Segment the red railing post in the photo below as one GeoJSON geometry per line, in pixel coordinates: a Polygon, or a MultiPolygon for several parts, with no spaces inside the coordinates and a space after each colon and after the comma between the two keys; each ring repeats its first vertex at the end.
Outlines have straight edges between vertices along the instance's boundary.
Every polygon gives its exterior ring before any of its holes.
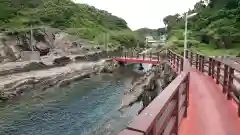
{"type": "Polygon", "coordinates": [[[198,63],[199,61],[198,54],[196,54],[196,56],[195,60],[196,58],[195,63],[196,69],[198,69],[198,63]]]}
{"type": "Polygon", "coordinates": [[[185,117],[187,117],[187,112],[189,104],[189,81],[190,77],[189,79],[189,73],[186,79],[186,102],[185,100],[186,110],[184,116],[185,117]]]}
{"type": "Polygon", "coordinates": [[[175,125],[173,130],[173,134],[178,135],[179,125],[179,98],[180,100],[179,95],[179,87],[173,98],[175,101],[176,99],[176,106],[174,110],[173,115],[174,117],[175,115],[176,119],[175,125]]]}
{"type": "Polygon", "coordinates": [[[214,80],[215,72],[215,61],[216,60],[212,59],[212,77],[214,80]]]}
{"type": "Polygon", "coordinates": [[[198,67],[199,71],[201,71],[202,56],[199,54],[198,53],[199,58],[198,67]]]}
{"type": "Polygon", "coordinates": [[[238,104],[238,117],[240,117],[240,101],[238,104]]]}
{"type": "Polygon", "coordinates": [[[232,90],[231,86],[233,82],[234,70],[231,66],[229,69],[228,83],[227,99],[230,100],[231,100],[231,97],[230,93],[232,90]]]}
{"type": "Polygon", "coordinates": [[[200,55],[198,55],[199,57],[198,67],[199,71],[202,71],[201,67],[202,61],[202,56],[200,55]]]}
{"type": "Polygon", "coordinates": [[[223,93],[226,93],[227,91],[227,87],[226,89],[228,82],[227,84],[228,76],[228,67],[225,63],[224,66],[224,71],[223,84],[223,93]]]}
{"type": "Polygon", "coordinates": [[[205,56],[202,56],[202,62],[201,66],[203,67],[201,67],[203,74],[205,71],[205,56]]]}
{"type": "Polygon", "coordinates": [[[212,58],[209,58],[208,65],[208,75],[211,76],[212,76],[211,67],[212,69],[212,58]]]}
{"type": "Polygon", "coordinates": [[[190,64],[192,67],[193,63],[193,54],[190,50],[190,64]]]}
{"type": "Polygon", "coordinates": [[[181,58],[181,68],[180,66],[181,70],[179,71],[183,71],[184,63],[184,59],[181,58]]]}
{"type": "Polygon", "coordinates": [[[176,65],[176,56],[177,55],[173,54],[173,66],[175,69],[176,65]]]}
{"type": "Polygon", "coordinates": [[[216,84],[219,84],[220,74],[220,70],[221,62],[217,61],[217,71],[216,84]]]}

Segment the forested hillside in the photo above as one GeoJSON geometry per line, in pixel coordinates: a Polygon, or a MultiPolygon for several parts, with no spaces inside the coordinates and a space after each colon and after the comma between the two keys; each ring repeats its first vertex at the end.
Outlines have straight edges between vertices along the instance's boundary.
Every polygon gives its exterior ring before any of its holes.
{"type": "Polygon", "coordinates": [[[122,19],[111,14],[105,11],[94,8],[94,7],[83,4],[77,4],[69,0],[0,0],[0,28],[2,32],[8,33],[18,33],[25,30],[31,26],[35,27],[49,27],[62,29],[64,31],[74,35],[78,35],[79,37],[87,39],[99,44],[103,44],[104,38],[105,33],[108,33],[109,39],[107,40],[113,44],[120,44],[128,46],[134,45],[138,42],[138,38],[136,34],[129,29],[126,22],[122,19]]]}
{"type": "MultiPolygon", "coordinates": [[[[196,3],[193,10],[188,11],[188,14],[196,13],[198,14],[188,19],[189,20],[188,27],[188,38],[189,40],[188,45],[191,49],[196,50],[208,55],[237,55],[240,51],[240,0],[210,0],[208,1],[207,0],[196,3]]],[[[182,49],[184,42],[184,16],[182,17],[178,14],[173,15],[169,15],[164,18],[164,22],[168,27],[168,38],[169,44],[171,44],[174,48],[180,50],[184,50],[182,49]]]]}

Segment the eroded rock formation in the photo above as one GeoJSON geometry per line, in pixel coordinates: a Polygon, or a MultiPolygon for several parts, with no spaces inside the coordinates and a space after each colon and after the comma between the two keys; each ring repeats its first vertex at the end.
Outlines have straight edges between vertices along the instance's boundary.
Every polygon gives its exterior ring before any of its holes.
{"type": "Polygon", "coordinates": [[[149,71],[135,83],[133,84],[132,88],[124,93],[124,96],[122,100],[122,103],[119,109],[120,111],[125,108],[128,107],[132,106],[133,104],[137,102],[141,102],[143,103],[143,107],[142,108],[139,112],[140,113],[145,107],[149,105],[152,100],[160,93],[161,93],[172,80],[176,78],[177,74],[173,71],[170,65],[167,61],[166,61],[157,66],[153,66],[151,70],[149,71]]]}
{"type": "MultiPolygon", "coordinates": [[[[24,94],[25,91],[32,90],[44,90],[50,87],[62,87],[67,85],[71,83],[72,82],[80,80],[84,78],[88,78],[92,76],[94,74],[102,72],[103,68],[109,68],[106,66],[113,62],[106,62],[106,60],[102,60],[95,62],[74,63],[67,65],[69,66],[57,67],[44,70],[39,70],[27,72],[12,74],[10,75],[0,76],[0,101],[5,101],[9,99],[11,99],[17,96],[24,94]]],[[[114,63],[111,65],[115,65],[114,63]]]]}

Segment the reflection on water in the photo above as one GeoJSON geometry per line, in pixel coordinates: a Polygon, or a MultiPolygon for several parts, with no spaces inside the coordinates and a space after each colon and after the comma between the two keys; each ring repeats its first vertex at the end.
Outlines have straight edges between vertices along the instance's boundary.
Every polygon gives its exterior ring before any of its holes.
{"type": "MultiPolygon", "coordinates": [[[[139,73],[133,72],[130,70],[126,70],[126,68],[122,68],[117,74],[111,75],[99,75],[92,78],[76,82],[67,87],[61,88],[52,88],[42,92],[31,90],[33,91],[27,93],[17,101],[9,102],[5,104],[1,104],[0,111],[0,135],[105,135],[107,134],[112,135],[116,134],[127,125],[127,124],[137,113],[141,105],[137,104],[127,110],[124,114],[120,114],[117,110],[121,102],[120,102],[124,92],[130,85],[129,83],[133,76],[140,76],[139,73]]],[[[135,68],[137,65],[133,65],[135,68]]]]}

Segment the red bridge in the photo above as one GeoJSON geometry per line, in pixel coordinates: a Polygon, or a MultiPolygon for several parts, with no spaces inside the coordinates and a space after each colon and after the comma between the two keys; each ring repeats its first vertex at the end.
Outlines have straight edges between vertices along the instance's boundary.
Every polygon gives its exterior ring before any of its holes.
{"type": "MultiPolygon", "coordinates": [[[[227,61],[211,58],[187,50],[187,57],[189,61],[189,69],[183,71],[183,57],[177,54],[172,51],[168,50],[167,56],[173,67],[179,74],[177,78],[165,88],[165,90],[160,94],[137,116],[133,120],[119,135],[240,135],[240,101],[239,103],[240,94],[238,93],[234,84],[238,81],[240,82],[240,79],[236,78],[235,73],[240,71],[240,67],[227,61]]],[[[147,59],[144,57],[134,56],[128,57],[125,55],[124,57],[116,58],[114,59],[121,62],[142,63],[150,63],[155,64],[160,62],[159,55],[158,55],[157,59],[151,57],[147,59]]]]}

